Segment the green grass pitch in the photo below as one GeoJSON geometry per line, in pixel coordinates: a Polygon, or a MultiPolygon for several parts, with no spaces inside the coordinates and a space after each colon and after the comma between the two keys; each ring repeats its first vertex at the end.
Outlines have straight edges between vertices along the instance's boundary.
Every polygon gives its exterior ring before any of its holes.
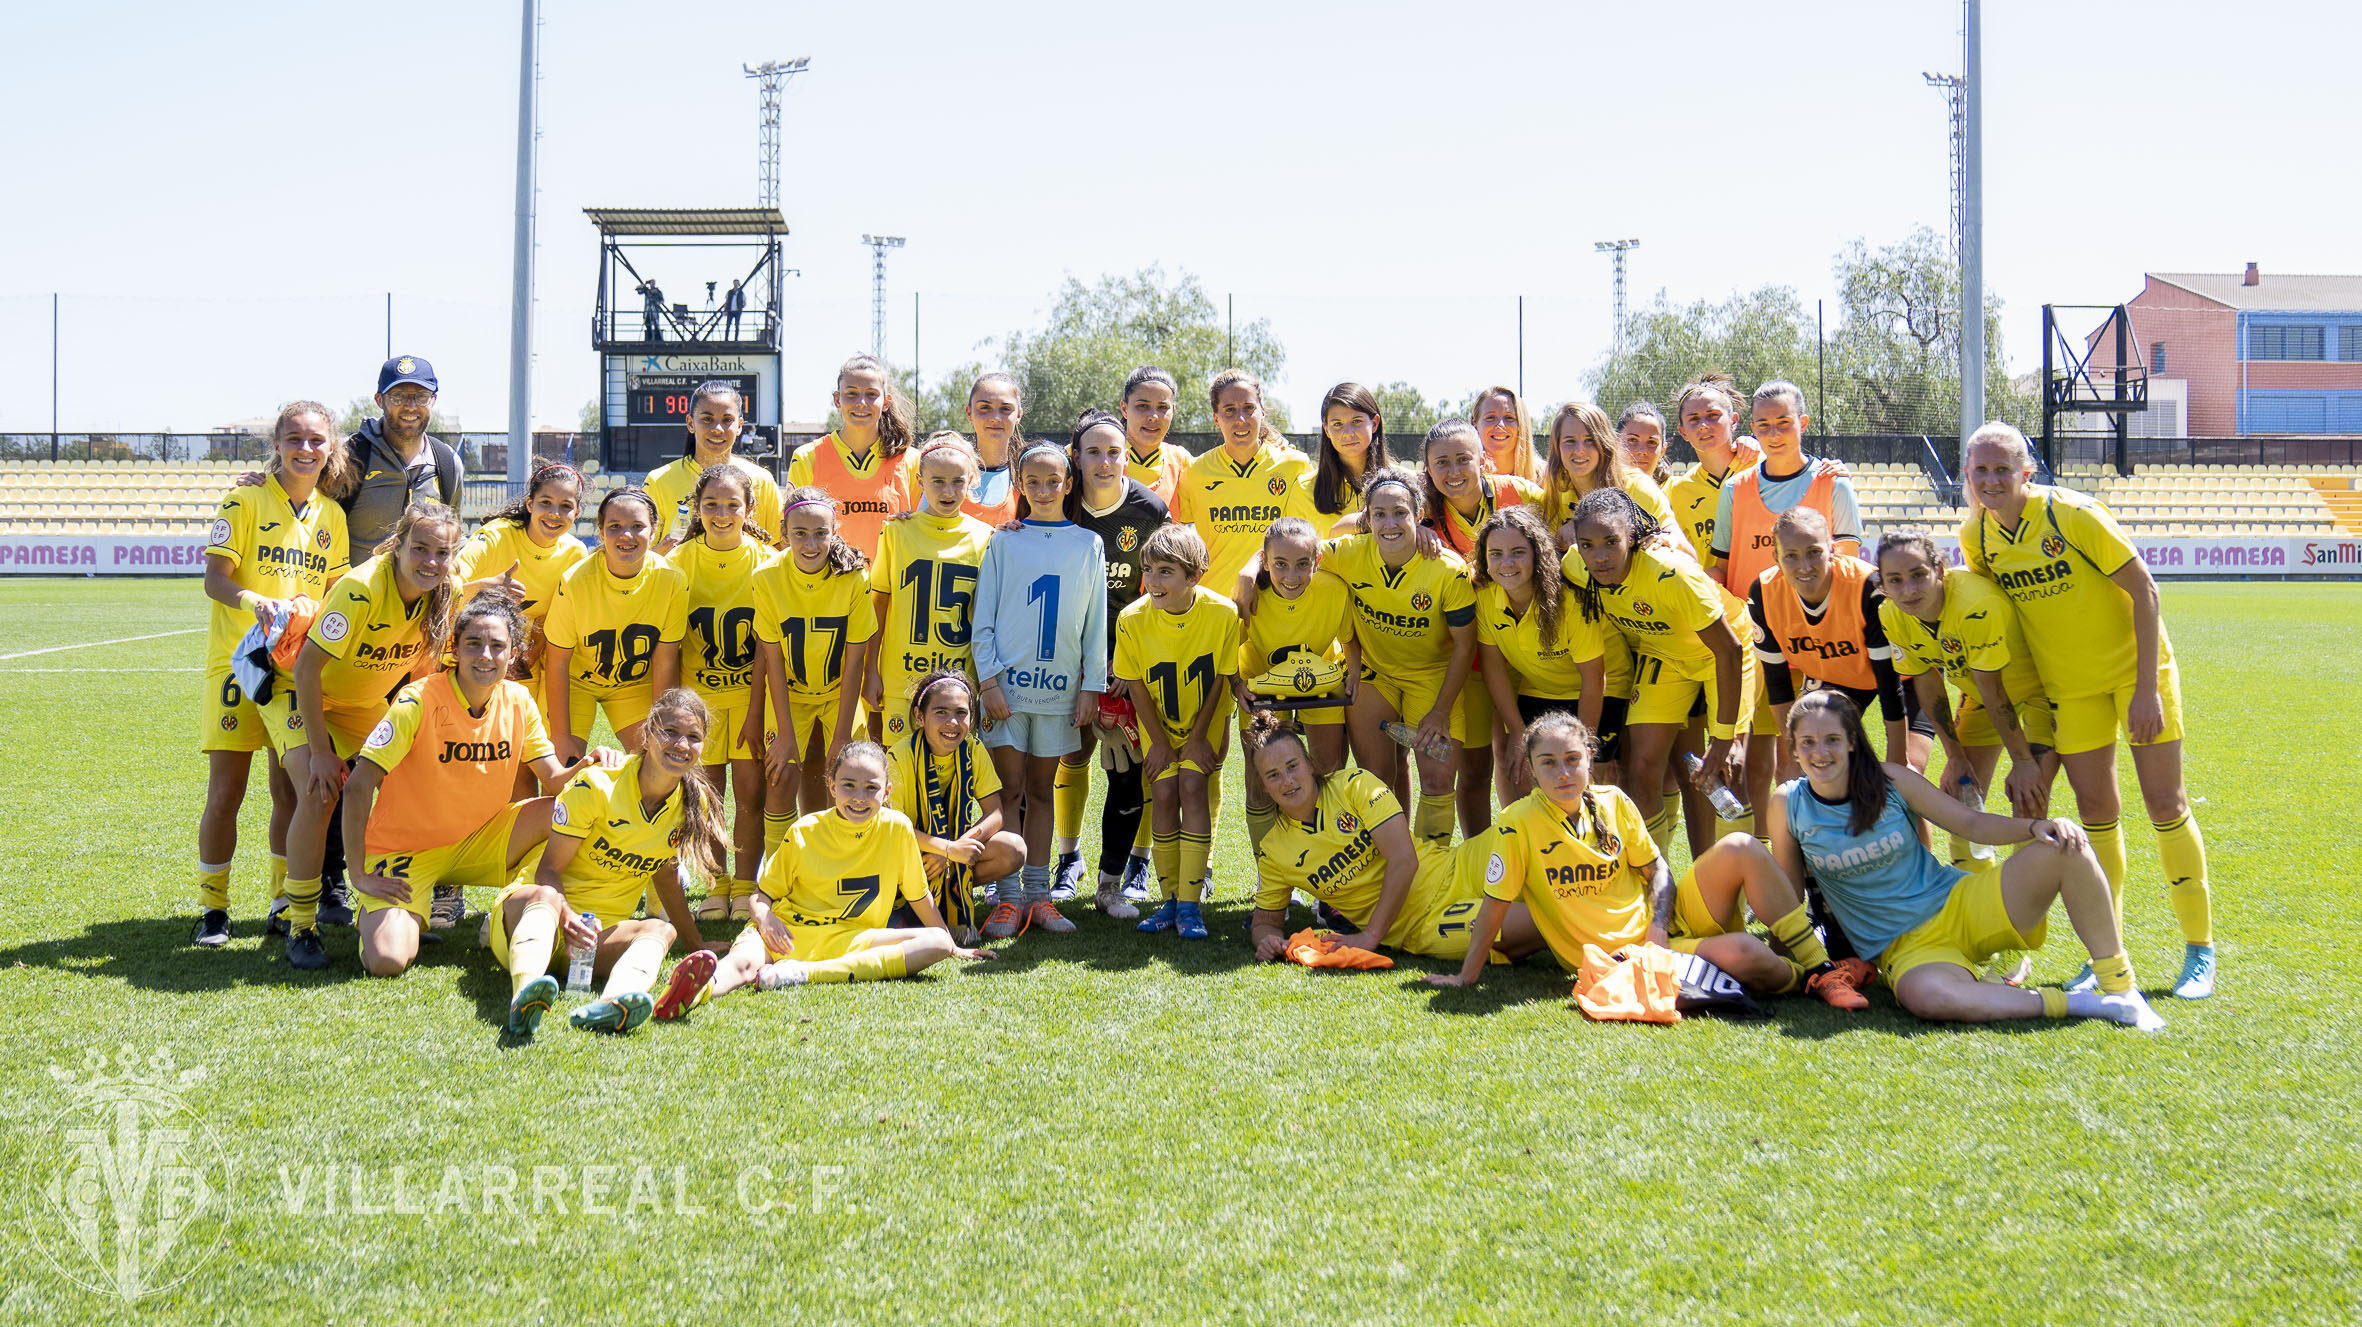
{"type": "MultiPolygon", "coordinates": [[[[331,971],[291,974],[261,929],[266,793],[250,792],[227,952],[191,950],[191,864],[203,766],[192,741],[203,634],[27,654],[200,624],[196,582],[0,581],[0,740],[6,748],[0,894],[0,1315],[22,1322],[106,1313],[112,1301],[59,1273],[75,1256],[43,1187],[76,1154],[88,1176],[143,1173],[66,1136],[74,1099],[51,1073],[125,1046],[207,1072],[174,1092],[203,1127],[180,1150],[223,1181],[174,1249],[144,1245],[142,1317],[202,1320],[1425,1320],[1918,1322],[2350,1322],[2362,1315],[2362,1151],[2354,1124],[2362,1062],[2351,1050],[2358,884],[2348,829],[2362,735],[2362,586],[2168,585],[2163,600],[2184,673],[2190,786],[2209,846],[2222,962],[2220,995],[2199,1005],[2164,998],[2181,949],[2127,765],[2130,953],[2170,1027],[2155,1037],[2095,1023],[1958,1030],[1915,1024],[1882,991],[1861,1017],[1790,999],[1755,1024],[1696,1019],[1669,1029],[1587,1025],[1554,967],[1530,961],[1464,993],[1424,989],[1419,961],[1367,976],[1253,965],[1239,930],[1249,874],[1235,765],[1218,846],[1213,942],[1142,937],[1078,907],[1079,934],[1020,938],[996,964],[951,963],[909,982],[753,994],[619,1040],[578,1033],[554,1016],[531,1047],[499,1045],[508,983],[467,931],[397,982],[359,977],[352,931],[330,932],[331,971]]],[[[2055,984],[2083,958],[2061,917],[2036,975],[2055,984]]]]}

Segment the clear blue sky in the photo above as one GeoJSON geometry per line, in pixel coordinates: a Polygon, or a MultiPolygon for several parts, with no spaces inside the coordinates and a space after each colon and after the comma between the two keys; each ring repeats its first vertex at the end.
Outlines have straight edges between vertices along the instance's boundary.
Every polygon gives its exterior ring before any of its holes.
{"type": "MultiPolygon", "coordinates": [[[[588,334],[597,256],[584,205],[743,205],[755,198],[756,97],[741,62],[810,55],[786,97],[784,165],[792,330],[786,371],[789,416],[818,417],[834,363],[868,342],[868,230],[910,237],[890,265],[893,357],[911,355],[911,294],[923,297],[923,370],[982,355],[978,341],[1033,324],[1059,280],[1163,263],[1272,323],[1291,359],[1276,393],[1303,414],[1332,380],[1409,380],[1451,398],[1516,371],[1515,297],[1527,295],[1526,382],[1537,401],[1565,399],[1607,342],[1609,271],[1593,240],[1633,235],[1632,293],[1694,299],[1775,282],[1824,298],[1837,249],[1946,223],[1943,106],[1920,72],[1958,68],[1957,3],[1601,4],[784,5],[720,0],[671,5],[549,0],[545,20],[534,417],[567,427],[596,385],[588,334]]],[[[397,346],[441,367],[445,410],[473,429],[505,426],[518,6],[425,0],[399,6],[248,1],[224,6],[102,2],[18,12],[0,70],[0,169],[11,184],[0,237],[0,428],[47,429],[50,415],[49,291],[63,292],[63,427],[202,429],[309,395],[340,402],[371,390],[391,290],[397,346]]],[[[2322,4],[1995,3],[1986,14],[1988,288],[2007,303],[2006,343],[2021,367],[2035,355],[2038,304],[2129,299],[2145,270],[2356,271],[2357,174],[2340,150],[2353,124],[2349,16],[2322,4]]]]}

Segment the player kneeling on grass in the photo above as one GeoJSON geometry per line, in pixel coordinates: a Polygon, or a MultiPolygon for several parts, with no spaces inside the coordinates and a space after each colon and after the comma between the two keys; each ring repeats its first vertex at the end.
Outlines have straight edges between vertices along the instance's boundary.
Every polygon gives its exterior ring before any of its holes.
{"type": "Polygon", "coordinates": [[[617,769],[587,768],[569,779],[550,814],[549,837],[532,880],[511,883],[495,901],[487,928],[490,947],[513,981],[507,1032],[529,1038],[560,989],[551,968],[566,961],[573,946],[594,946],[593,976],[606,978],[600,998],[574,1011],[570,1021],[578,1028],[619,1033],[633,1030],[650,1016],[677,1018],[710,980],[716,962],[685,902],[679,872],[684,861],[710,879],[718,873],[729,846],[727,819],[717,791],[698,771],[708,741],[711,713],[692,690],[676,687],[658,698],[647,716],[642,750],[617,769]],[[648,993],[665,953],[684,936],[691,950],[676,967],[661,1002],[648,993]],[[632,914],[651,887],[666,916],[634,919],[632,914]]]}
{"type": "Polygon", "coordinates": [[[1904,1009],[1929,1020],[1974,1021],[2043,1017],[2099,1017],[2153,1031],[2164,1025],[2134,986],[2106,879],[2082,829],[2070,820],[2010,819],[1967,807],[1904,766],[1878,763],[1866,739],[1858,709],[1843,695],[1823,691],[1798,700],[1787,717],[1787,741],[1805,776],[1781,786],[1769,801],[1772,848],[1792,876],[1811,869],[1832,912],[1858,950],[1871,955],[1904,1009]],[[1978,980],[1977,966],[2000,951],[2041,947],[2052,902],[2063,899],[2070,921],[2089,952],[2098,991],[2027,990],[1978,980]],[[1920,841],[1917,822],[1922,818],[1975,843],[2028,843],[1997,869],[1967,874],[1940,861],[1920,841]]]}
{"type": "Polygon", "coordinates": [[[973,685],[963,671],[939,670],[920,680],[912,702],[911,735],[889,751],[890,806],[912,821],[937,909],[958,944],[975,944],[974,887],[978,881],[1003,879],[1021,870],[1027,845],[1016,833],[1004,831],[1003,786],[991,756],[973,734],[977,705],[973,685]]]}
{"type": "Polygon", "coordinates": [[[705,999],[717,998],[756,980],[766,991],[792,985],[890,979],[908,976],[952,956],[989,960],[992,952],[956,946],[932,899],[918,839],[908,818],[888,807],[888,760],[882,747],[856,740],[836,754],[828,776],[833,808],[798,819],[767,863],[753,899],[753,923],[739,934],[706,989],[705,999]],[[885,923],[898,902],[907,902],[923,925],[913,928],[893,928],[885,923]]]}
{"type": "Polygon", "coordinates": [[[1758,994],[1781,994],[1804,987],[1838,1009],[1861,1009],[1868,1005],[1841,968],[1830,963],[1794,880],[1749,834],[1733,832],[1709,850],[1675,883],[1635,803],[1618,788],[1591,783],[1592,736],[1575,717],[1553,711],[1527,725],[1522,753],[1534,791],[1502,811],[1490,835],[1463,846],[1462,852],[1483,853],[1483,901],[1461,972],[1427,978],[1440,986],[1468,986],[1480,975],[1495,936],[1523,905],[1563,968],[1579,970],[1586,945],[1613,952],[1643,942],[1698,955],[1758,994]],[[1769,927],[1783,953],[1743,929],[1740,897],[1769,927]]]}
{"type": "Polygon", "coordinates": [[[375,976],[398,976],[414,962],[434,887],[503,887],[521,862],[549,833],[551,797],[509,801],[519,768],[528,768],[551,793],[591,766],[621,764],[621,754],[601,748],[566,766],[558,761],[530,694],[522,684],[506,680],[510,667],[522,655],[527,627],[513,599],[488,591],[459,611],[453,630],[455,668],[406,685],[370,735],[342,792],[345,842],[365,846],[364,867],[354,879],[363,969],[375,976]]]}
{"type": "MultiPolygon", "coordinates": [[[[1255,851],[1259,882],[1251,928],[1258,961],[1271,961],[1283,955],[1289,894],[1298,889],[1325,903],[1359,929],[1337,937],[1341,946],[1373,951],[1382,945],[1433,958],[1456,959],[1468,952],[1472,923],[1483,899],[1481,874],[1463,870],[1459,851],[1416,844],[1398,799],[1378,776],[1365,770],[1321,772],[1299,730],[1269,711],[1257,711],[1243,738],[1252,778],[1276,808],[1277,818],[1255,851]]],[[[1537,951],[1544,943],[1525,907],[1519,904],[1497,919],[1504,951],[1514,956],[1537,951]]]]}

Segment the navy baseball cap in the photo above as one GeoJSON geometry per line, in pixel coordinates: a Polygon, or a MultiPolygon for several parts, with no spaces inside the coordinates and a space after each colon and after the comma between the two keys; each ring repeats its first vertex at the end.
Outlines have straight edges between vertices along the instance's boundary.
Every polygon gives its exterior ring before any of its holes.
{"type": "Polygon", "coordinates": [[[432,364],[422,357],[404,355],[386,360],[381,368],[376,393],[382,394],[398,383],[413,383],[423,386],[431,392],[439,392],[439,386],[432,364]]]}

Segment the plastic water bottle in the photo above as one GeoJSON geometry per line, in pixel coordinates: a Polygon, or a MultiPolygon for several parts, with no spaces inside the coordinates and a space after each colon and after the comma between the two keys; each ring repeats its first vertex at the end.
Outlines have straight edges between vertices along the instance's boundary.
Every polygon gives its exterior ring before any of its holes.
{"type": "MultiPolygon", "coordinates": [[[[591,945],[569,944],[569,963],[565,989],[570,994],[588,995],[592,988],[595,953],[595,943],[591,945]]],[[[578,915],[594,929],[598,924],[595,914],[586,911],[578,915]]]]}
{"type": "MultiPolygon", "coordinates": [[[[1955,792],[1963,803],[1982,810],[1982,798],[1976,794],[1976,782],[1973,775],[1964,773],[1955,782],[1955,792]]],[[[1995,848],[1990,845],[1973,841],[1968,844],[1969,855],[1974,861],[1989,862],[1995,859],[1995,848]]]]}
{"type": "Polygon", "coordinates": [[[1441,760],[1448,754],[1448,745],[1439,741],[1434,747],[1422,750],[1418,728],[1399,720],[1382,723],[1382,729],[1387,737],[1409,750],[1426,754],[1432,759],[1441,760]]]}
{"type": "MultiPolygon", "coordinates": [[[[1717,779],[1706,787],[1706,793],[1716,814],[1726,821],[1735,821],[1745,818],[1750,812],[1735,793],[1717,779]]],[[[1681,758],[1685,774],[1694,779],[1703,768],[1703,760],[1695,753],[1684,753],[1681,758]]]]}

